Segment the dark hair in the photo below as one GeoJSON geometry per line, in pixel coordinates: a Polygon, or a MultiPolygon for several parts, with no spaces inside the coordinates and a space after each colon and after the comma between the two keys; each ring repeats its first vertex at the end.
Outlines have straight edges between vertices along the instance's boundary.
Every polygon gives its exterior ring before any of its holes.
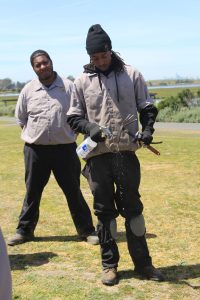
{"type": "Polygon", "coordinates": [[[43,55],[47,57],[51,62],[52,64],[52,61],[49,55],[46,51],[42,50],[40,50],[40,49],[35,51],[31,54],[30,59],[31,64],[33,67],[33,62],[35,57],[43,55]]]}
{"type": "Polygon", "coordinates": [[[119,71],[124,70],[125,65],[126,65],[124,61],[118,54],[120,53],[117,52],[113,52],[115,51],[111,50],[112,56],[112,62],[116,71],[119,71]]]}

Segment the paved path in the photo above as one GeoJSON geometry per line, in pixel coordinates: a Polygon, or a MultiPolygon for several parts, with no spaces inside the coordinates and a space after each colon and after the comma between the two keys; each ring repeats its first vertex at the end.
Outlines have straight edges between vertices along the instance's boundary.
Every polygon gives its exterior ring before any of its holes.
{"type": "MultiPolygon", "coordinates": [[[[158,129],[165,129],[184,130],[199,130],[200,132],[200,123],[177,123],[169,122],[171,123],[165,122],[156,122],[154,127],[158,129]]],[[[16,124],[17,126],[16,121],[14,117],[3,116],[0,116],[0,120],[5,121],[9,122],[7,123],[16,124]]]]}
{"type": "Polygon", "coordinates": [[[155,128],[160,129],[164,129],[168,130],[166,129],[183,130],[196,130],[200,131],[200,123],[179,123],[169,122],[171,123],[165,122],[156,122],[154,126],[155,128]]]}

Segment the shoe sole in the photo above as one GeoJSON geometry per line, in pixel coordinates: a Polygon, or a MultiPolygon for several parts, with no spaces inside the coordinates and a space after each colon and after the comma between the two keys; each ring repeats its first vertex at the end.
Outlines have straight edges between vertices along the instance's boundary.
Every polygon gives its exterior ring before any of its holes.
{"type": "Polygon", "coordinates": [[[135,271],[135,273],[139,278],[143,280],[147,280],[159,282],[162,282],[166,280],[165,278],[159,278],[161,279],[154,277],[148,277],[143,274],[139,273],[135,271]]]}
{"type": "Polygon", "coordinates": [[[12,246],[13,246],[21,244],[35,240],[33,239],[35,238],[32,238],[28,239],[19,241],[11,242],[9,242],[8,240],[7,245],[12,246]]]}
{"type": "Polygon", "coordinates": [[[102,279],[102,282],[104,285],[111,286],[118,284],[119,280],[118,277],[117,279],[111,282],[109,281],[103,281],[102,279]]]}

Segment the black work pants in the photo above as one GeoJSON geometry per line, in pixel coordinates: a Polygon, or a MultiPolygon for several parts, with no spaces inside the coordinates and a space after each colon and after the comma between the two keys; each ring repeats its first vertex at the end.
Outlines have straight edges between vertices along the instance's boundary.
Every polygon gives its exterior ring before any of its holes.
{"type": "Polygon", "coordinates": [[[37,224],[39,217],[39,210],[40,202],[43,190],[49,179],[51,172],[52,171],[58,184],[64,192],[73,221],[77,231],[80,236],[86,236],[94,230],[91,213],[89,208],[84,198],[80,189],[80,173],[81,169],[80,162],[76,154],[76,146],[75,142],[70,144],[56,145],[43,145],[25,144],[24,149],[25,173],[26,193],[21,213],[19,219],[17,230],[18,233],[27,234],[33,233],[37,224]]]}
{"type": "Polygon", "coordinates": [[[112,236],[109,228],[111,220],[116,218],[120,213],[125,219],[125,224],[128,247],[129,253],[136,267],[140,267],[152,264],[147,245],[145,235],[137,236],[132,232],[130,225],[130,220],[142,214],[143,209],[143,205],[140,199],[139,189],[140,179],[140,164],[135,154],[127,151],[128,152],[111,153],[100,155],[89,159],[82,174],[87,178],[94,198],[94,208],[95,214],[98,218],[99,222],[98,229],[98,233],[100,242],[102,262],[103,268],[117,267],[119,259],[118,247],[113,237],[112,236]]]}

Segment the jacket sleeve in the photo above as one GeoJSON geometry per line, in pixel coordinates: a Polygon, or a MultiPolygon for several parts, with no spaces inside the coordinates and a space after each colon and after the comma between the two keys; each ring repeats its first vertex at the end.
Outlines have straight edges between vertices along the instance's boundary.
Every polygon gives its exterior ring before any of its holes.
{"type": "Polygon", "coordinates": [[[76,115],[77,114],[67,115],[67,122],[70,126],[72,130],[76,133],[89,134],[89,128],[91,123],[88,121],[82,116],[76,115]]]}
{"type": "Polygon", "coordinates": [[[142,131],[148,131],[152,134],[154,131],[153,125],[154,125],[158,112],[156,107],[155,107],[153,103],[153,99],[150,97],[146,83],[141,73],[137,71],[135,72],[134,73],[134,86],[135,96],[137,108],[139,115],[140,122],[142,126],[142,131]]]}
{"type": "Polygon", "coordinates": [[[72,130],[76,133],[88,134],[89,135],[91,129],[93,128],[94,124],[89,122],[87,119],[87,111],[84,98],[82,87],[81,80],[77,79],[76,81],[75,79],[73,90],[71,96],[70,107],[67,113],[67,122],[70,126],[72,130]]]}

